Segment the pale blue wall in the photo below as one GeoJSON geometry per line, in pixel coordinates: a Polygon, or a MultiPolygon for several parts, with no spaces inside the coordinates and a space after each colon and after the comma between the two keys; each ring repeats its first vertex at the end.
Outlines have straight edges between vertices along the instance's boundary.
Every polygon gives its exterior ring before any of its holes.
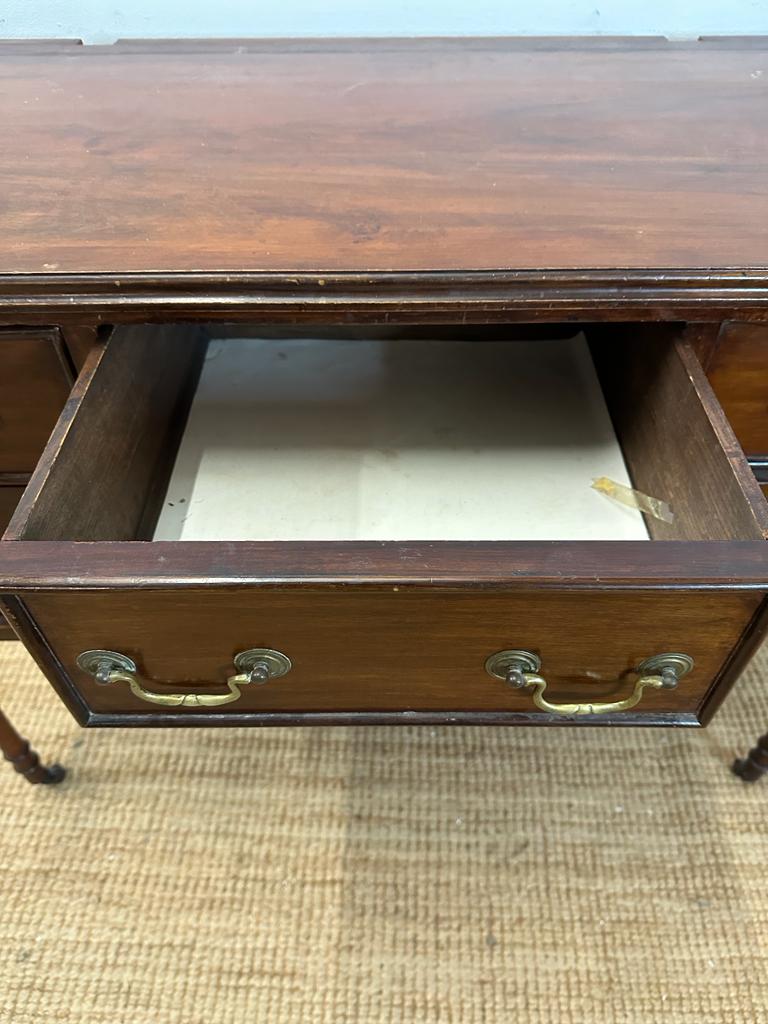
{"type": "Polygon", "coordinates": [[[119,37],[197,36],[511,34],[663,34],[674,37],[694,37],[701,34],[768,34],[768,0],[601,0],[427,0],[265,0],[216,0],[204,3],[199,0],[124,0],[120,4],[103,0],[0,0],[0,37],[79,37],[88,42],[109,42],[119,37]]]}

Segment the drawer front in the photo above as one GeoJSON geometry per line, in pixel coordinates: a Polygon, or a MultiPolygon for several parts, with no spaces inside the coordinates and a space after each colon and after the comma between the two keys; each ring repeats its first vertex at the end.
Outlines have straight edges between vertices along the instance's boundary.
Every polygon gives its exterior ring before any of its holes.
{"type": "Polygon", "coordinates": [[[695,668],[672,690],[646,690],[633,716],[685,713],[694,715],[758,606],[760,594],[730,592],[598,592],[500,593],[425,591],[391,588],[385,591],[293,590],[168,591],[30,593],[23,598],[26,608],[92,713],[109,715],[152,714],[191,720],[213,709],[157,706],[133,694],[124,680],[101,685],[76,666],[79,653],[92,649],[112,650],[134,659],[142,687],[160,695],[184,692],[224,694],[236,652],[256,647],[277,649],[290,657],[293,667],[284,677],[244,687],[239,698],[216,710],[219,715],[310,712],[520,712],[548,718],[534,707],[530,690],[517,690],[485,672],[487,657],[502,649],[525,648],[540,656],[550,702],[617,701],[632,695],[636,667],[650,655],[682,651],[695,659],[695,668]]]}
{"type": "Polygon", "coordinates": [[[768,325],[730,322],[723,325],[716,348],[707,365],[707,371],[710,381],[742,447],[749,454],[768,456],[768,325]]]}
{"type": "Polygon", "coordinates": [[[72,385],[72,376],[58,331],[22,330],[0,330],[0,472],[30,472],[34,469],[67,398],[72,385]]]}
{"type": "Polygon", "coordinates": [[[0,587],[16,611],[21,634],[81,721],[88,723],[250,723],[320,720],[450,721],[672,723],[704,722],[733,675],[733,668],[763,627],[750,628],[768,590],[768,507],[692,351],[673,329],[652,336],[594,337],[593,358],[635,488],[668,501],[675,517],[647,520],[653,542],[499,541],[267,541],[149,542],[204,353],[199,339],[184,329],[138,327],[116,331],[83,371],[1,547],[0,587]],[[691,656],[696,666],[674,689],[646,687],[637,706],[565,719],[552,704],[625,703],[636,691],[642,661],[671,651],[691,656]],[[292,659],[291,672],[261,685],[233,680],[235,655],[252,648],[277,649],[292,659]],[[527,650],[541,660],[542,682],[515,689],[483,667],[490,655],[509,649],[527,650]],[[134,675],[115,677],[102,668],[103,686],[76,664],[79,654],[96,649],[118,652],[134,675]]]}

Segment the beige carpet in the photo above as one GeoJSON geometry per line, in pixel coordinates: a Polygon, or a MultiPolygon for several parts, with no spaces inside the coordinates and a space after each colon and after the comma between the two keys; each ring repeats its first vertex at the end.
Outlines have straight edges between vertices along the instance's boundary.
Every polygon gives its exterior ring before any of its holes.
{"type": "Polygon", "coordinates": [[[512,1024],[691,1022],[695,1024],[760,1024],[768,1019],[768,781],[750,788],[728,773],[730,762],[768,722],[768,656],[753,665],[707,732],[437,728],[162,731],[79,731],[18,644],[0,645],[0,702],[46,757],[62,759],[71,774],[60,788],[30,787],[5,766],[0,782],[0,1020],[5,1024],[320,1024],[512,1024]]]}

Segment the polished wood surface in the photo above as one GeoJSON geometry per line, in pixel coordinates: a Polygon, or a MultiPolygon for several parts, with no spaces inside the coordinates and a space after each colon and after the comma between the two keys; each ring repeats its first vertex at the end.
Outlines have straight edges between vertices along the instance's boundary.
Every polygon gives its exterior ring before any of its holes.
{"type": "MultiPolygon", "coordinates": [[[[95,324],[69,324],[60,328],[71,362],[77,373],[81,370],[91,350],[99,340],[99,330],[95,324]]],[[[102,326],[102,341],[108,336],[109,330],[108,324],[102,326]]]]}
{"type": "MultiPolygon", "coordinates": [[[[702,308],[700,298],[745,308],[753,288],[754,316],[765,316],[768,135],[763,130],[768,94],[764,43],[590,42],[471,40],[286,41],[154,46],[10,48],[0,52],[0,115],[5,131],[0,163],[4,184],[3,245],[0,262],[6,313],[28,317],[43,309],[74,313],[65,297],[78,294],[103,317],[130,292],[146,312],[159,302],[231,312],[259,292],[260,282],[231,274],[278,272],[283,307],[306,292],[313,305],[375,285],[366,305],[387,300],[369,274],[403,272],[534,271],[521,285],[529,303],[537,286],[608,306],[618,287],[642,306],[702,308]],[[642,296],[623,269],[645,275],[642,296]],[[173,282],[178,271],[201,275],[173,282]]],[[[522,300],[518,282],[481,273],[480,280],[422,282],[421,296],[456,303],[443,289],[500,291],[497,301],[522,300]]],[[[407,293],[410,286],[389,280],[390,295],[407,293]]],[[[267,296],[277,281],[260,283],[267,296]]]]}
{"type": "Polygon", "coordinates": [[[55,784],[61,782],[65,776],[65,771],[58,763],[49,767],[42,764],[38,755],[30,746],[29,742],[22,737],[1,710],[0,712],[0,749],[5,760],[10,762],[15,771],[22,775],[30,784],[55,784]]]}
{"type": "MultiPolygon", "coordinates": [[[[151,537],[157,499],[164,493],[203,354],[197,328],[120,328],[94,352],[81,375],[6,535],[17,541],[130,541],[151,537]]],[[[612,332],[603,343],[598,332],[594,350],[630,470],[641,489],[672,502],[677,517],[673,525],[649,524],[662,539],[742,541],[761,540],[768,529],[768,507],[692,352],[675,328],[645,328],[636,335],[626,328],[619,344],[612,332]]],[[[363,562],[368,579],[391,575],[393,564],[388,548],[404,553],[393,562],[409,575],[413,567],[412,549],[420,550],[422,563],[435,570],[434,555],[456,549],[464,561],[466,580],[484,579],[490,561],[504,579],[502,552],[507,552],[520,572],[522,552],[538,549],[546,563],[547,545],[476,543],[404,545],[392,544],[254,544],[232,542],[213,544],[222,566],[226,551],[242,551],[245,569],[247,552],[265,552],[259,568],[270,566],[268,552],[276,554],[275,568],[292,573],[295,554],[301,559],[298,572],[327,558],[337,572],[346,554],[352,577],[359,573],[360,552],[368,552],[363,562]]],[[[661,562],[685,579],[687,571],[643,543],[619,546],[640,576],[661,562]]],[[[180,575],[185,576],[204,544],[166,544],[180,575]]],[[[563,543],[552,546],[559,553],[561,573],[579,544],[563,543]]],[[[613,563],[609,545],[598,544],[595,564],[613,563]]],[[[124,571],[132,578],[139,563],[130,557],[124,571]]],[[[458,558],[448,554],[448,579],[455,570],[458,558]]],[[[98,559],[98,547],[85,550],[98,559]]],[[[122,549],[109,547],[117,560],[122,549]]]]}
{"type": "Polygon", "coordinates": [[[0,329],[0,473],[28,473],[33,470],[63,407],[72,384],[72,370],[57,330],[0,329]]]}
{"type": "Polygon", "coordinates": [[[486,674],[484,660],[497,650],[522,647],[540,654],[552,700],[617,700],[631,694],[634,668],[650,654],[681,650],[693,656],[698,666],[674,690],[649,692],[637,712],[695,712],[760,603],[762,595],[748,592],[700,593],[481,593],[429,592],[388,587],[373,593],[316,589],[186,592],[35,593],[24,597],[29,612],[93,711],[195,714],[197,710],[160,708],[141,702],[122,684],[101,686],[74,665],[79,652],[95,648],[115,650],[135,658],[149,687],[166,693],[188,688],[221,693],[236,651],[263,645],[285,651],[295,667],[284,678],[245,689],[240,700],[222,708],[220,714],[248,711],[505,710],[535,711],[529,696],[486,674]]]}
{"type": "Polygon", "coordinates": [[[309,273],[214,272],[131,274],[0,274],[0,323],[33,324],[51,320],[65,327],[78,324],[86,313],[104,325],[182,321],[284,324],[407,324],[412,325],[561,323],[565,321],[670,321],[710,322],[714,319],[768,320],[768,268],[716,270],[637,270],[616,268],[604,270],[461,271],[309,273]]]}
{"type": "Polygon", "coordinates": [[[678,330],[628,325],[617,344],[615,331],[597,330],[592,352],[602,375],[602,386],[633,482],[641,492],[664,500],[672,507],[673,523],[647,516],[648,531],[655,540],[690,540],[765,539],[768,535],[768,506],[692,347],[678,330]]]}
{"type": "MultiPolygon", "coordinates": [[[[762,588],[768,578],[768,547],[759,538],[765,525],[766,506],[702,376],[669,332],[615,346],[615,355],[630,360],[620,374],[613,368],[615,399],[624,406],[623,442],[632,448],[630,463],[635,474],[653,469],[658,450],[666,452],[667,477],[662,488],[684,516],[676,528],[685,538],[718,536],[724,542],[612,543],[263,543],[255,542],[134,544],[147,524],[146,509],[166,481],[178,438],[169,428],[175,419],[179,430],[189,403],[195,365],[194,346],[182,333],[151,328],[124,328],[93,354],[52,437],[8,535],[15,542],[3,548],[3,577],[9,591],[42,587],[202,587],[224,583],[277,586],[285,582],[375,586],[383,580],[421,586],[513,587],[522,585],[599,587],[658,584],[668,587],[741,585],[762,588]],[[661,358],[653,401],[641,402],[633,392],[638,359],[646,350],[661,358]],[[657,433],[630,445],[632,417],[646,430],[649,424],[657,433]],[[167,370],[150,388],[144,382],[160,364],[167,370]],[[674,419],[678,405],[687,411],[685,423],[674,419]],[[131,453],[130,487],[126,486],[127,453],[131,453]],[[102,539],[113,543],[71,543],[102,539]]],[[[638,480],[650,491],[650,479],[638,480]]]]}
{"type": "Polygon", "coordinates": [[[744,450],[750,455],[763,456],[768,462],[768,326],[734,322],[724,323],[707,366],[707,373],[720,402],[744,450]]]}
{"type": "Polygon", "coordinates": [[[693,654],[699,668],[678,690],[661,693],[628,721],[654,724],[665,715],[698,721],[739,645],[755,628],[768,579],[768,551],[761,534],[768,510],[692,351],[675,327],[629,333],[607,353],[624,361],[597,359],[602,382],[627,414],[616,420],[634,475],[664,461],[664,487],[681,515],[669,542],[569,543],[136,543],[152,533],[149,523],[171,465],[201,355],[196,329],[120,328],[91,354],[2,545],[4,587],[25,597],[18,618],[42,665],[82,720],[178,720],[179,712],[144,707],[123,688],[101,688],[74,667],[77,653],[97,646],[134,656],[153,685],[211,682],[220,688],[238,649],[274,645],[307,667],[257,691],[201,720],[262,723],[270,715],[317,715],[498,714],[538,718],[527,695],[497,686],[481,669],[486,656],[506,646],[532,647],[547,660],[555,698],[602,700],[626,696],[630,669],[649,654],[678,649],[693,654]]]}
{"type": "Polygon", "coordinates": [[[154,329],[122,328],[108,341],[93,348],[8,531],[9,538],[19,534],[16,524],[23,521],[23,534],[29,539],[95,540],[144,539],[144,518],[150,519],[150,531],[156,517],[155,503],[162,498],[204,355],[205,341],[197,329],[168,326],[154,329]]]}
{"type": "MultiPolygon", "coordinates": [[[[627,695],[638,660],[666,648],[689,651],[698,665],[676,691],[650,692],[638,710],[597,720],[604,724],[705,724],[768,626],[767,508],[701,368],[700,359],[753,455],[761,399],[762,322],[768,321],[766,73],[767,40],[672,43],[662,40],[468,40],[137,42],[102,48],[43,42],[0,46],[4,243],[0,258],[0,325],[50,325],[65,361],[84,370],[2,545],[0,583],[10,620],[80,722],[87,724],[240,724],[419,721],[563,724],[483,672],[484,657],[505,646],[528,646],[542,655],[553,700],[605,700],[627,695]],[[106,342],[111,325],[201,321],[294,324],[558,324],[577,321],[689,321],[685,344],[657,327],[644,337],[623,326],[606,350],[601,369],[619,435],[636,485],[672,502],[678,519],[672,529],[652,527],[663,543],[146,543],[185,417],[201,351],[196,330],[121,328],[106,342]],[[263,644],[285,649],[296,661],[293,673],[212,714],[146,707],[123,687],[100,687],[74,667],[78,651],[98,645],[132,654],[155,687],[222,686],[235,651],[263,644]]],[[[36,771],[33,756],[10,736],[18,762],[36,771]]]]}
{"type": "Polygon", "coordinates": [[[736,586],[758,591],[768,589],[768,545],[763,541],[680,542],[676,541],[470,542],[117,542],[15,541],[3,542],[1,591],[71,590],[84,588],[148,590],[162,588],[204,590],[222,585],[279,587],[288,584],[368,589],[386,583],[428,588],[491,589],[620,589],[633,586],[672,589],[720,589],[736,586]]]}

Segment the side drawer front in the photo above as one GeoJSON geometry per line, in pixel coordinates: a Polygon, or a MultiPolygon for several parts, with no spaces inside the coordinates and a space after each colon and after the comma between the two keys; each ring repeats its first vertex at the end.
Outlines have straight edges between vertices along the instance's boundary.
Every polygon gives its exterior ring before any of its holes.
{"type": "Polygon", "coordinates": [[[727,416],[742,447],[748,456],[764,456],[768,461],[768,325],[733,322],[723,324],[715,349],[706,366],[708,376],[720,403],[727,416]]]}
{"type": "Polygon", "coordinates": [[[0,329],[0,473],[29,473],[34,469],[67,398],[72,385],[72,375],[58,330],[0,329]]]}
{"type": "Polygon", "coordinates": [[[654,653],[683,652],[693,657],[697,665],[673,690],[647,690],[634,716],[695,714],[761,603],[763,595],[755,592],[549,591],[504,593],[433,591],[391,588],[383,591],[246,589],[32,593],[24,596],[24,606],[71,681],[92,713],[104,715],[148,714],[193,719],[202,709],[158,707],[137,698],[123,681],[101,685],[76,666],[77,655],[92,648],[114,651],[133,658],[145,687],[157,692],[223,692],[237,652],[254,647],[274,648],[289,656],[294,666],[285,677],[243,689],[240,698],[217,711],[218,717],[305,712],[523,712],[541,718],[526,691],[515,690],[484,671],[485,660],[500,649],[523,648],[540,655],[551,701],[616,701],[631,694],[637,665],[654,653]]]}

